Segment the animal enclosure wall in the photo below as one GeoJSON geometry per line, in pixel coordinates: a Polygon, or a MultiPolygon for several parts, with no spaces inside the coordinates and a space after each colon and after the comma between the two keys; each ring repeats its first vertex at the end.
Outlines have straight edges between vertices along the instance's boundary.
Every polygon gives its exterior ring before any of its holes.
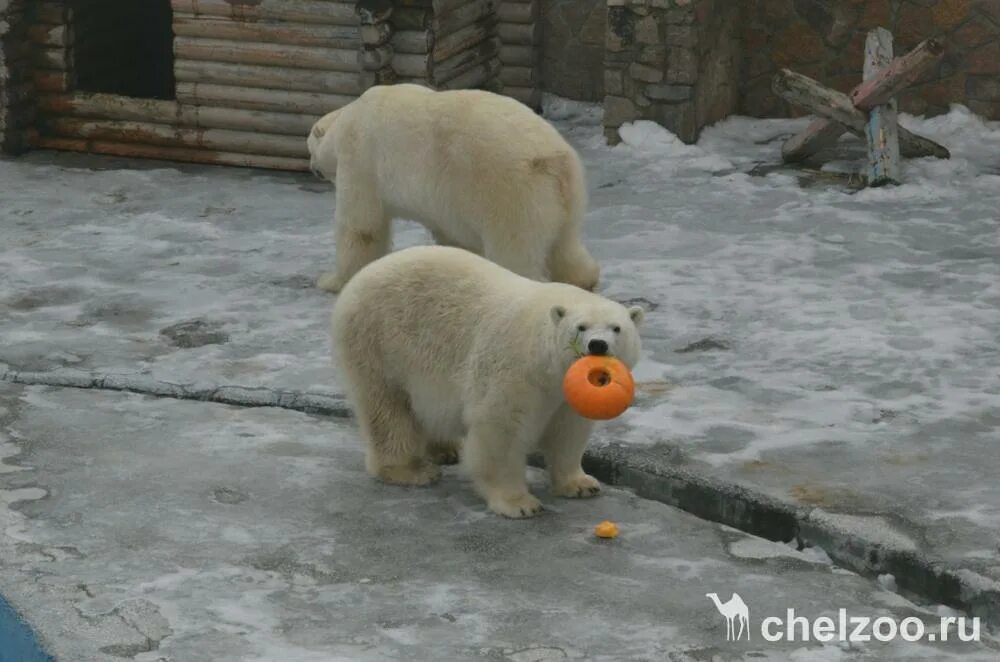
{"type": "Polygon", "coordinates": [[[495,0],[87,0],[52,1],[23,3],[0,0],[0,61],[0,118],[4,149],[17,152],[28,146],[83,152],[295,170],[308,169],[307,134],[315,119],[356,99],[365,88],[378,83],[415,82],[441,89],[476,87],[499,90],[500,49],[495,0]]]}

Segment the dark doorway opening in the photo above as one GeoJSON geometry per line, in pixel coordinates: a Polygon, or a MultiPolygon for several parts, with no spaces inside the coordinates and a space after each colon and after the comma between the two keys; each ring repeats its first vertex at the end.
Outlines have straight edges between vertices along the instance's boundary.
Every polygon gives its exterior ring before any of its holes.
{"type": "Polygon", "coordinates": [[[86,0],[71,3],[74,13],[76,88],[81,91],[96,92],[143,98],[170,99],[175,98],[172,17],[170,0],[86,0]]]}

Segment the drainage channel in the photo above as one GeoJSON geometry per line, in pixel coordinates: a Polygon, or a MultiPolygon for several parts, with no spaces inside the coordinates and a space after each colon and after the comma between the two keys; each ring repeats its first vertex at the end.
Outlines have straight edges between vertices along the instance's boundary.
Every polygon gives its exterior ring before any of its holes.
{"type": "Polygon", "coordinates": [[[0,595],[0,662],[52,662],[53,658],[45,652],[38,639],[30,627],[19,615],[7,601],[0,595]]]}
{"type": "MultiPolygon", "coordinates": [[[[606,484],[632,490],[639,496],[673,506],[706,520],[720,523],[768,540],[822,548],[837,565],[873,579],[886,573],[894,576],[900,592],[922,602],[945,605],[981,618],[990,627],[1000,627],[1000,592],[992,581],[967,569],[943,566],[909,549],[899,549],[826,524],[818,508],[798,508],[738,484],[728,483],[682,468],[666,454],[610,442],[586,451],[583,468],[606,484]]],[[[342,419],[351,417],[350,409],[343,397],[266,388],[170,383],[139,375],[99,375],[78,371],[20,372],[0,367],[0,380],[18,384],[116,391],[249,407],[273,407],[342,419]]],[[[542,466],[541,456],[533,455],[528,461],[535,466],[542,466]]]]}

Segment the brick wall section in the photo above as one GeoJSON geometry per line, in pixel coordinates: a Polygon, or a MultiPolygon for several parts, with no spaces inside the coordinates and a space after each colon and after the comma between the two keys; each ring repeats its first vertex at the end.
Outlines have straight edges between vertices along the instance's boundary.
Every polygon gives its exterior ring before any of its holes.
{"type": "Polygon", "coordinates": [[[605,132],[610,143],[619,141],[617,127],[636,119],[648,119],[660,123],[686,142],[696,141],[700,129],[736,111],[738,101],[740,4],[731,0],[608,0],[608,7],[604,86],[605,96],[605,132]]]}
{"type": "Polygon", "coordinates": [[[785,116],[799,113],[769,91],[771,78],[779,68],[787,67],[845,92],[860,82],[866,33],[874,27],[883,27],[893,32],[895,55],[903,54],[924,39],[933,36],[945,39],[946,54],[941,63],[919,83],[900,96],[900,108],[906,112],[931,115],[947,112],[950,103],[962,103],[978,114],[991,119],[1000,119],[1000,0],[840,0],[833,2],[818,0],[745,0],[743,23],[743,67],[740,112],[755,116],[785,116]]]}
{"type": "Polygon", "coordinates": [[[22,0],[0,0],[0,151],[7,153],[19,153],[28,149],[30,140],[29,130],[33,117],[33,108],[31,104],[29,69],[30,48],[26,33],[25,4],[22,0]]]}
{"type": "Polygon", "coordinates": [[[540,58],[541,46],[540,0],[502,0],[498,6],[499,29],[502,44],[500,54],[502,66],[500,78],[503,84],[503,93],[516,99],[536,110],[541,106],[540,58]]]}
{"type": "Polygon", "coordinates": [[[560,96],[583,101],[600,101],[603,97],[603,66],[606,34],[607,0],[537,0],[541,5],[542,38],[541,47],[541,80],[543,89],[560,96]]]}

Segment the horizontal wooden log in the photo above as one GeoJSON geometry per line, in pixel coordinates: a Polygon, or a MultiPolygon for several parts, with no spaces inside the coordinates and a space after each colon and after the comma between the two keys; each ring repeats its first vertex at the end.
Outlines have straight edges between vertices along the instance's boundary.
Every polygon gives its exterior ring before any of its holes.
{"type": "Polygon", "coordinates": [[[500,52],[500,57],[504,65],[521,66],[534,66],[537,62],[538,50],[531,46],[502,44],[500,52]]]}
{"type": "Polygon", "coordinates": [[[403,30],[426,31],[432,27],[432,12],[421,8],[408,7],[404,7],[395,8],[390,22],[395,30],[403,30]]]}
{"type": "Polygon", "coordinates": [[[57,25],[39,24],[33,24],[28,30],[28,38],[32,43],[43,46],[54,47],[64,47],[72,45],[73,39],[73,32],[68,25],[64,24],[57,25]]]}
{"type": "Polygon", "coordinates": [[[418,54],[420,55],[429,53],[433,42],[433,36],[430,32],[422,30],[401,30],[391,34],[390,43],[394,52],[404,54],[418,54]]]}
{"type": "Polygon", "coordinates": [[[499,58],[491,58],[442,83],[435,85],[439,89],[457,89],[474,88],[491,89],[496,88],[498,91],[501,86],[497,79],[498,74],[502,67],[499,58]]]}
{"type": "Polygon", "coordinates": [[[799,162],[823,150],[835,146],[839,138],[846,130],[841,124],[824,118],[817,118],[805,130],[787,140],[782,147],[782,160],[789,163],[799,162]]]}
{"type": "Polygon", "coordinates": [[[262,43],[322,47],[336,49],[357,49],[360,43],[360,32],[357,26],[302,24],[284,22],[274,23],[259,23],[239,22],[224,18],[197,16],[186,14],[175,14],[173,18],[173,32],[178,37],[193,37],[262,43]]]}
{"type": "Polygon", "coordinates": [[[176,101],[132,98],[118,95],[78,93],[63,95],[40,95],[37,100],[39,110],[47,115],[110,120],[121,120],[176,124],[194,128],[213,128],[256,131],[281,135],[304,136],[322,113],[303,114],[246,110],[180,103],[176,101]]]}
{"type": "Polygon", "coordinates": [[[509,44],[528,45],[536,45],[540,43],[541,35],[541,23],[527,24],[523,24],[501,23],[498,28],[499,35],[503,43],[509,44]]]}
{"type": "Polygon", "coordinates": [[[342,49],[283,45],[278,48],[270,44],[198,38],[176,37],[174,41],[175,56],[180,59],[292,68],[331,71],[356,72],[358,67],[358,52],[356,48],[342,49]]]}
{"type": "Polygon", "coordinates": [[[502,1],[497,10],[498,19],[503,23],[512,23],[523,24],[534,23],[538,17],[538,4],[534,2],[515,3],[506,1],[502,1]]]}
{"type": "Polygon", "coordinates": [[[538,82],[537,73],[537,68],[533,67],[529,67],[509,66],[505,64],[500,74],[501,80],[507,85],[529,88],[536,86],[538,82]]]}
{"type": "Polygon", "coordinates": [[[176,84],[176,97],[179,103],[250,110],[285,112],[320,116],[346,105],[358,97],[354,95],[342,95],[307,92],[293,92],[280,90],[198,83],[181,82],[176,84]]]}
{"type": "Polygon", "coordinates": [[[443,61],[435,61],[431,72],[434,84],[439,85],[448,81],[463,73],[469,69],[488,60],[495,59],[499,62],[500,39],[492,38],[484,41],[472,48],[467,49],[443,61]]]}
{"type": "Polygon", "coordinates": [[[495,18],[495,5],[494,0],[473,0],[444,15],[438,14],[434,15],[431,27],[436,39],[440,39],[469,25],[485,19],[495,18]]]}
{"type": "Polygon", "coordinates": [[[72,76],[66,72],[35,70],[33,76],[35,90],[39,92],[64,92],[72,86],[72,76]]]}
{"type": "Polygon", "coordinates": [[[62,2],[39,2],[34,9],[32,22],[42,24],[55,25],[68,24],[72,16],[72,9],[62,2]]]}
{"type": "Polygon", "coordinates": [[[391,61],[392,68],[398,76],[405,77],[424,78],[429,74],[431,58],[429,54],[420,55],[410,54],[395,54],[391,61]]]}
{"type": "Polygon", "coordinates": [[[541,105],[541,89],[536,87],[521,87],[505,85],[503,91],[504,94],[513,98],[533,109],[537,110],[541,105]]]}
{"type": "Polygon", "coordinates": [[[177,59],[175,63],[175,77],[178,82],[207,83],[264,88],[279,90],[317,92],[328,94],[360,95],[359,76],[358,72],[340,72],[296,69],[255,65],[243,65],[187,60],[177,59]]]}
{"type": "Polygon", "coordinates": [[[43,134],[70,138],[163,146],[188,147],[240,153],[302,158],[308,158],[308,151],[304,137],[275,135],[235,130],[186,128],[176,125],[147,122],[84,119],[58,117],[47,119],[42,126],[43,134]]]}
{"type": "MultiPolygon", "coordinates": [[[[772,80],[772,89],[776,94],[793,104],[804,108],[815,114],[839,122],[860,137],[864,138],[866,116],[864,112],[854,107],[850,99],[847,95],[823,86],[813,79],[783,68],[772,80]]],[[[930,140],[912,133],[900,125],[899,130],[899,140],[901,153],[907,157],[934,156],[940,158],[950,158],[950,153],[946,148],[930,140]]]]}
{"type": "Polygon", "coordinates": [[[309,160],[304,158],[279,157],[266,155],[223,152],[199,149],[146,145],[140,144],[52,137],[42,137],[37,140],[37,148],[65,151],[100,154],[128,158],[153,159],[189,163],[219,165],[305,172],[309,170],[309,160]]]}
{"type": "Polygon", "coordinates": [[[32,64],[37,68],[42,69],[68,72],[71,68],[72,61],[69,49],[62,47],[47,48],[39,47],[34,50],[32,58],[32,64]]]}
{"type": "Polygon", "coordinates": [[[873,74],[852,90],[849,97],[856,108],[867,110],[887,102],[915,81],[940,59],[944,52],[944,47],[938,40],[928,39],[903,56],[896,58],[873,74]]]}
{"type": "Polygon", "coordinates": [[[251,22],[264,20],[354,26],[358,23],[353,2],[332,2],[321,0],[255,0],[251,2],[237,2],[230,0],[171,0],[172,11],[201,16],[209,16],[229,18],[234,20],[251,22]]]}
{"type": "Polygon", "coordinates": [[[496,34],[495,22],[487,20],[480,20],[442,37],[437,37],[434,43],[432,51],[435,61],[439,62],[455,55],[464,50],[477,45],[496,34]]]}

